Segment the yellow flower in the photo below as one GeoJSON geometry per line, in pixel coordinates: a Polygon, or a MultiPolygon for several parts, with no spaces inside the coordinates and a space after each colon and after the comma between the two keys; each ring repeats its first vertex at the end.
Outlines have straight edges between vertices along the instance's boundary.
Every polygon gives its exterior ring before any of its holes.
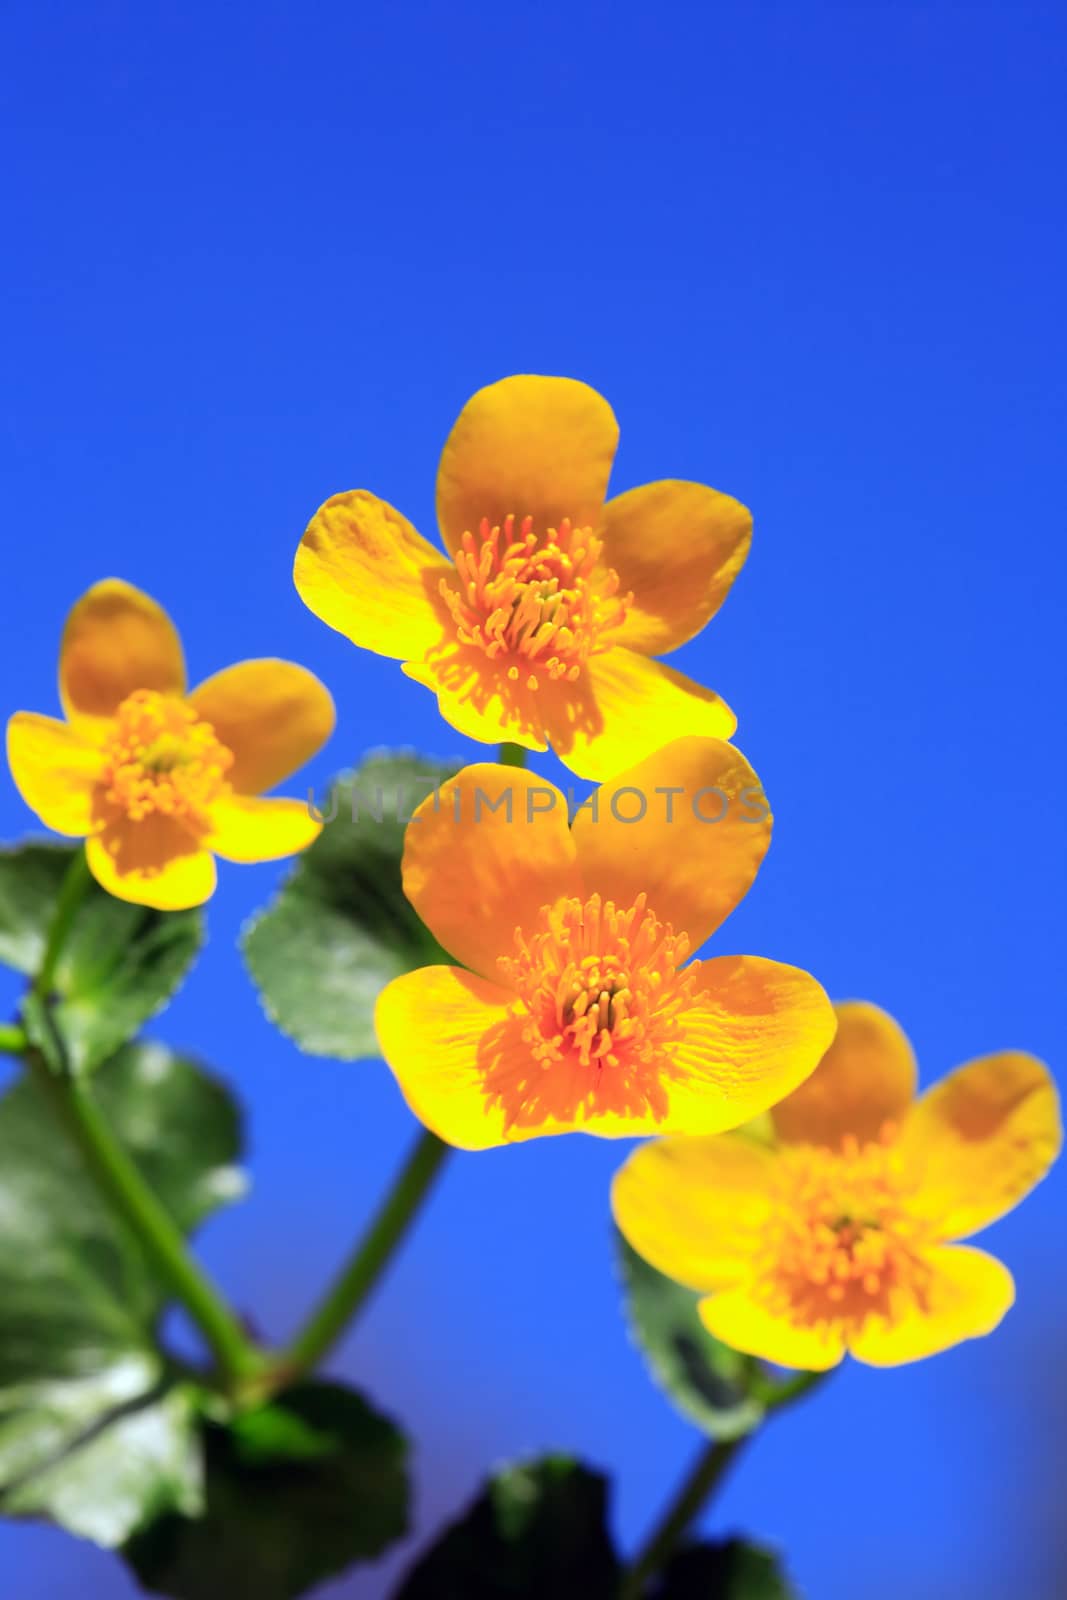
{"type": "Polygon", "coordinates": [[[812,1370],[829,1369],[848,1351],[863,1362],[884,1367],[914,1361],[995,1329],[1015,1298],[1012,1277],[999,1260],[959,1243],[1013,1208],[1051,1167],[1061,1143],[1058,1097],[1047,1068],[1030,1055],[1007,1051],[973,1060],[915,1100],[916,1069],[909,1043],[897,1024],[876,1006],[855,1002],[839,1006],[837,1038],[813,1076],[771,1112],[775,1137],[769,1144],[746,1132],[710,1139],[664,1139],[636,1150],[614,1180],[613,1207],[617,1223],[633,1248],[661,1272],[707,1295],[698,1308],[711,1334],[739,1350],[781,1365],[812,1370]]]}
{"type": "Polygon", "coordinates": [[[517,769],[490,764],[470,766],[420,805],[407,829],[403,865],[405,893],[442,946],[465,967],[437,965],[393,979],[379,997],[375,1021],[381,1049],[415,1115],[447,1142],[470,1150],[569,1130],[614,1137],[662,1131],[714,1132],[739,1125],[791,1091],[814,1067],[831,1039],[835,1022],[829,1000],[808,973],[748,955],[686,962],[748,891],[770,840],[770,819],[754,773],[737,750],[722,741],[694,737],[677,741],[597,790],[568,827],[565,796],[517,769]]]}
{"type": "Polygon", "coordinates": [[[292,663],[274,659],[245,661],[215,675],[187,694],[182,648],[172,622],[154,600],[118,579],[98,582],[77,602],[67,619],[60,652],[59,684],[66,722],[29,712],[18,712],[8,722],[8,760],[22,798],[47,826],[64,835],[87,837],[87,861],[97,881],[116,897],[165,910],[186,908],[207,901],[216,886],[214,855],[243,863],[274,859],[304,849],[320,831],[303,801],[257,798],[308,759],[330,735],[335,718],[330,694],[312,674],[292,663]]]}
{"type": "Polygon", "coordinates": [[[606,777],[684,733],[729,738],[736,726],[735,716],[717,696],[651,657],[679,646],[698,632],[720,606],[746,557],[751,535],[751,516],[738,502],[700,484],[670,480],[651,483],[604,502],[619,430],[610,407],[591,387],[562,377],[514,376],[481,390],[465,406],[444,447],[437,478],[437,512],[447,560],[399,512],[363,489],[332,497],[312,519],[296,555],[296,588],[314,614],[358,645],[403,662],[406,673],[435,692],[442,715],[457,731],[483,742],[513,741],[535,751],[551,746],[572,770],[587,778],[606,777]]]}

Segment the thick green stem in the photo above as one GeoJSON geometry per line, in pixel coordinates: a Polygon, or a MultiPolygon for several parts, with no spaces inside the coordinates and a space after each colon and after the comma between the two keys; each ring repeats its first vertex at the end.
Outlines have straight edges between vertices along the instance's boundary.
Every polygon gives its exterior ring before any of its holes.
{"type": "Polygon", "coordinates": [[[524,746],[506,742],[501,744],[499,754],[499,764],[517,768],[526,767],[528,753],[524,746]]]}
{"type": "Polygon", "coordinates": [[[28,1045],[25,1032],[20,1026],[13,1024],[2,1024],[0,1028],[0,1052],[20,1057],[28,1045]]]}
{"type": "Polygon", "coordinates": [[[79,908],[92,881],[84,849],[79,847],[63,879],[53,914],[40,967],[33,985],[35,993],[47,1001],[53,991],[56,970],[69,934],[79,908]]]}
{"type": "Polygon", "coordinates": [[[358,1246],[322,1302],[280,1360],[280,1370],[285,1382],[318,1366],[360,1311],[406,1234],[430,1190],[450,1147],[427,1130],[419,1137],[403,1169],[358,1246]]]}
{"type": "Polygon", "coordinates": [[[264,1359],[247,1338],[240,1325],[189,1252],[180,1229],[147,1184],[131,1158],[115,1138],[87,1087],[76,1078],[54,1072],[39,1051],[30,1049],[25,1057],[58,1117],[82,1155],[86,1169],[110,1207],[127,1226],[148,1259],[202,1333],[227,1380],[239,1380],[260,1370],[264,1359]]]}
{"type": "MultiPolygon", "coordinates": [[[[702,1452],[623,1578],[619,1600],[638,1600],[648,1582],[669,1560],[694,1520],[721,1481],[741,1450],[755,1435],[751,1433],[733,1440],[710,1442],[702,1452]]],[[[827,1377],[826,1372],[802,1372],[783,1382],[766,1381],[759,1392],[768,1416],[801,1398],[827,1377]]]]}

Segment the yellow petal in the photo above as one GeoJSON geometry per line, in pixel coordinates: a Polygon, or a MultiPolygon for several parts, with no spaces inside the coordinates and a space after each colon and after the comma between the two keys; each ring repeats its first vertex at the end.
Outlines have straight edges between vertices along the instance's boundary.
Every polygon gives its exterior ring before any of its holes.
{"type": "Polygon", "coordinates": [[[285,779],[318,751],[333,731],[335,719],[333,700],[324,685],[307,669],[282,659],[247,660],[225,669],[200,684],[188,697],[196,712],[212,725],[218,738],[236,758],[226,776],[238,793],[257,794],[285,779]]]}
{"type": "Polygon", "coordinates": [[[696,1290],[707,1291],[735,1283],[748,1274],[772,1211],[769,1197],[774,1185],[776,1162],[773,1151],[739,1134],[707,1138],[670,1138],[655,1140],[635,1150],[614,1178],[611,1195],[614,1220],[633,1249],[661,1273],[696,1290]]]}
{"type": "Polygon", "coordinates": [[[1003,1052],[976,1059],[955,1071],[920,1097],[903,1126],[901,1152],[921,1175],[921,1205],[943,1239],[962,1238],[979,1231],[1013,1208],[1046,1173],[1060,1151],[1062,1140],[1058,1092],[1047,1068],[1037,1058],[1021,1052],[1003,1052]]]}
{"type": "Polygon", "coordinates": [[[738,1287],[700,1302],[698,1308],[702,1321],[711,1334],[734,1349],[781,1366],[810,1371],[824,1371],[838,1364],[844,1355],[844,1342],[838,1326],[799,1324],[769,1310],[750,1288],[738,1287]]]}
{"type": "Polygon", "coordinates": [[[870,1318],[859,1332],[849,1335],[849,1349],[861,1362],[880,1367],[901,1365],[934,1355],[965,1340],[986,1335],[995,1329],[1014,1302],[1014,1283],[1008,1270],[996,1259],[979,1250],[964,1246],[949,1246],[929,1250],[923,1258],[931,1274],[921,1302],[906,1302],[892,1321],[870,1318]]]}
{"type": "Polygon", "coordinates": [[[447,1143],[468,1150],[486,1149],[507,1141],[504,1111],[485,1088],[484,1057],[487,1042],[502,1030],[511,997],[506,990],[462,969],[437,966],[413,971],[388,983],[376,1002],[375,1025],[381,1050],[415,1116],[447,1143]]]}
{"type": "Polygon", "coordinates": [[[712,1134],[738,1127],[788,1095],[813,1071],[834,1034],[834,1014],[829,999],[815,979],[800,969],[758,957],[729,955],[700,963],[694,1005],[681,1016],[683,1035],[670,1051],[669,1106],[660,1128],[663,1133],[712,1134]]]}
{"type": "Polygon", "coordinates": [[[620,634],[621,642],[648,655],[669,652],[696,634],[719,609],[748,554],[752,530],[752,516],[741,503],[702,484],[667,479],[641,486],[609,501],[603,511],[603,561],[619,573],[621,593],[632,592],[634,600],[620,634]]]}
{"type": "Polygon", "coordinates": [[[306,801],[286,798],[263,798],[233,795],[214,804],[211,813],[211,831],[202,841],[205,848],[227,860],[247,863],[272,860],[300,852],[313,842],[321,830],[321,823],[312,817],[306,801]]]}
{"type": "Polygon", "coordinates": [[[566,378],[524,375],[506,378],[477,392],[463,409],[445,445],[437,476],[437,511],[446,548],[455,552],[466,530],[476,534],[483,518],[500,525],[507,515],[532,516],[537,534],[569,517],[575,527],[598,525],[619,432],[609,403],[585,384],[566,378]]]}
{"type": "Polygon", "coordinates": [[[185,670],[180,638],[165,611],[150,596],[117,578],[98,582],[75,604],[66,621],[60,650],[60,695],[67,717],[110,717],[124,698],[138,689],[147,689],[180,696],[185,689],[185,670]]]}
{"type": "Polygon", "coordinates": [[[317,617],[358,645],[394,659],[419,658],[442,637],[438,583],[453,569],[398,511],[367,491],[359,490],[332,496],[313,517],[298,548],[294,566],[294,583],[303,601],[317,617]]]}
{"type": "Polygon", "coordinates": [[[436,693],[441,716],[462,735],[484,743],[514,742],[537,752],[546,749],[543,725],[544,690],[532,692],[522,683],[512,684],[505,673],[482,653],[457,645],[444,645],[419,662],[405,662],[403,672],[436,693]]]}
{"type": "Polygon", "coordinates": [[[88,839],[86,847],[88,866],[99,884],[115,897],[165,911],[185,909],[202,904],[211,897],[217,881],[213,856],[179,824],[157,813],[137,823],[121,822],[88,839]]]}
{"type": "Polygon", "coordinates": [[[663,663],[616,646],[590,658],[582,678],[576,685],[560,685],[556,697],[545,701],[542,713],[550,744],[569,769],[586,778],[605,778],[660,749],[667,742],[688,735],[728,740],[737,726],[734,714],[719,696],[663,663]]]}
{"type": "Polygon", "coordinates": [[[93,826],[93,789],[101,767],[100,752],[82,738],[66,723],[34,713],[18,712],[10,718],[7,730],[7,754],[12,777],[24,801],[48,827],[62,835],[85,836],[93,826]]]}
{"type": "Polygon", "coordinates": [[[866,1002],[848,1002],[835,1006],[838,1023],[837,1035],[815,1072],[795,1093],[774,1108],[772,1115],[779,1138],[837,1147],[846,1135],[852,1135],[862,1142],[877,1139],[885,1123],[900,1123],[915,1095],[916,1067],[911,1046],[898,1024],[883,1010],[866,1002]]]}
{"type": "Polygon", "coordinates": [[[402,877],[407,897],[440,943],[453,957],[487,977],[496,979],[498,957],[513,955],[515,926],[532,927],[541,907],[561,897],[581,892],[573,840],[568,829],[566,799],[551,785],[517,769],[491,764],[470,765],[417,808],[406,830],[402,877]]]}
{"type": "Polygon", "coordinates": [[[753,881],[770,842],[771,818],[758,778],[739,751],[721,740],[688,737],[667,744],[595,791],[595,811],[592,802],[576,814],[572,833],[587,886],[625,908],[643,891],[655,916],[689,935],[693,950],[698,948],[741,900],[753,881]]]}

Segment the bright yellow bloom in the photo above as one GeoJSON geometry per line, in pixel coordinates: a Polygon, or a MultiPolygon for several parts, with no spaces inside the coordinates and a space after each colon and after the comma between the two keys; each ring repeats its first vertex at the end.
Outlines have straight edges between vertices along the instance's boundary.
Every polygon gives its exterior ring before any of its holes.
{"type": "Polygon", "coordinates": [[[916,1069],[909,1043],[895,1022],[872,1004],[839,1005],[837,1038],[813,1076],[771,1112],[775,1137],[771,1144],[744,1132],[718,1138],[667,1139],[638,1148],[614,1179],[613,1206],[617,1223],[633,1248],[664,1274],[707,1295],[698,1308],[710,1333],[736,1349],[784,1366],[823,1371],[850,1353],[869,1365],[888,1366],[914,1361],[993,1330],[1014,1301],[1014,1281],[1001,1263],[980,1250],[957,1244],[1013,1208],[1045,1174],[1061,1148],[1057,1091],[1044,1064],[1024,1053],[1004,1052],[973,1060],[916,1100],[916,1069]]]}
{"type": "Polygon", "coordinates": [[[29,712],[17,712],[8,723],[7,747],[10,769],[23,799],[48,827],[62,834],[87,838],[87,861],[98,883],[118,898],[170,911],[206,902],[216,883],[214,855],[241,863],[270,860],[302,850],[316,837],[320,827],[301,800],[258,797],[314,755],[333,730],[334,712],[330,694],[310,672],[285,660],[247,660],[215,675],[187,694],[182,645],[168,616],[150,597],[118,579],[98,582],[76,603],[66,622],[60,653],[59,686],[66,722],[29,712]]]}
{"type": "Polygon", "coordinates": [[[588,779],[606,777],[684,733],[729,738],[737,721],[720,698],[653,658],[694,636],[720,607],[748,552],[752,518],[740,503],[701,484],[670,480],[647,484],[604,503],[619,430],[610,407],[593,389],[570,379],[517,375],[480,390],[465,406],[444,447],[437,478],[437,513],[448,560],[390,506],[363,489],[331,497],[311,521],[297,553],[294,572],[297,589],[313,613],[358,645],[403,662],[406,673],[435,692],[442,715],[457,731],[483,742],[513,741],[535,751],[551,747],[572,770],[588,779]]]}
{"type": "Polygon", "coordinates": [[[614,1137],[662,1131],[713,1132],[736,1126],[790,1092],[813,1069],[833,1035],[833,1009],[819,985],[805,971],[747,955],[686,962],[748,891],[769,842],[771,821],[755,775],[739,752],[722,741],[694,737],[675,742],[597,790],[568,827],[566,798],[551,786],[515,769],[491,764],[470,766],[420,805],[407,829],[403,865],[405,892],[442,946],[465,967],[437,965],[393,979],[378,999],[376,1025],[381,1049],[415,1115],[450,1144],[473,1149],[569,1130],[614,1137]]]}

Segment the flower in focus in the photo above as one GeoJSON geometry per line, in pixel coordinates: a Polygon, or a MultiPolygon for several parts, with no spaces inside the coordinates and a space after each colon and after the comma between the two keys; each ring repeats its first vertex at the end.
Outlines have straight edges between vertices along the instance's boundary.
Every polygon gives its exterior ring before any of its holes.
{"type": "Polygon", "coordinates": [[[302,800],[259,797],[315,754],[333,730],[334,712],[330,694],[314,675],[290,662],[271,659],[245,661],[222,671],[187,694],[182,646],[169,617],[150,597],[118,579],[98,582],[76,603],[66,622],[60,653],[59,686],[66,721],[22,711],[9,720],[7,742],[10,769],[21,796],[47,826],[62,834],[86,838],[87,863],[100,885],[122,899],[170,911],[197,905],[210,898],[216,883],[214,856],[243,863],[274,859],[303,850],[321,829],[302,800]]]}
{"type": "Polygon", "coordinates": [[[296,555],[295,587],[313,613],[356,644],[404,662],[404,671],[436,693],[441,714],[460,732],[482,742],[512,741],[535,751],[551,747],[574,772],[589,778],[606,777],[684,733],[729,738],[737,724],[732,712],[717,696],[653,658],[693,637],[719,608],[746,557],[751,535],[751,516],[738,502],[701,484],[671,480],[651,483],[604,502],[619,431],[611,408],[593,389],[571,379],[517,375],[480,390],[465,406],[444,447],[437,476],[437,512],[447,559],[392,507],[363,489],[331,497],[312,519],[296,555]]]}
{"type": "Polygon", "coordinates": [[[708,1330],[730,1347],[784,1366],[820,1371],[838,1363],[846,1352],[874,1366],[892,1366],[923,1358],[994,1329],[1014,1301],[1014,1284],[1006,1267],[985,1252],[952,1241],[968,1238],[1013,1208],[1048,1171],[1062,1143],[1057,1094],[1046,1067],[1030,1055],[1007,1051],[971,1061],[917,1099],[914,1057],[897,1023],[872,1004],[839,1005],[837,1038],[813,1075],[770,1113],[775,1136],[770,1144],[746,1131],[717,1138],[667,1139],[638,1148],[618,1174],[613,1187],[614,1217],[631,1246],[659,1271],[707,1295],[698,1308],[708,1330]]]}
{"type": "Polygon", "coordinates": [[[445,1141],[471,1150],[568,1130],[616,1137],[660,1131],[716,1132],[740,1124],[794,1089],[814,1067],[834,1034],[833,1009],[819,985],[805,971],[748,955],[687,960],[746,894],[770,841],[770,818],[755,775],[742,756],[724,741],[692,737],[675,742],[595,791],[569,825],[564,795],[516,769],[490,764],[468,767],[419,806],[407,829],[403,862],[404,889],[421,918],[460,966],[428,966],[395,979],[381,992],[375,1017],[380,1047],[414,1113],[445,1141]]]}

